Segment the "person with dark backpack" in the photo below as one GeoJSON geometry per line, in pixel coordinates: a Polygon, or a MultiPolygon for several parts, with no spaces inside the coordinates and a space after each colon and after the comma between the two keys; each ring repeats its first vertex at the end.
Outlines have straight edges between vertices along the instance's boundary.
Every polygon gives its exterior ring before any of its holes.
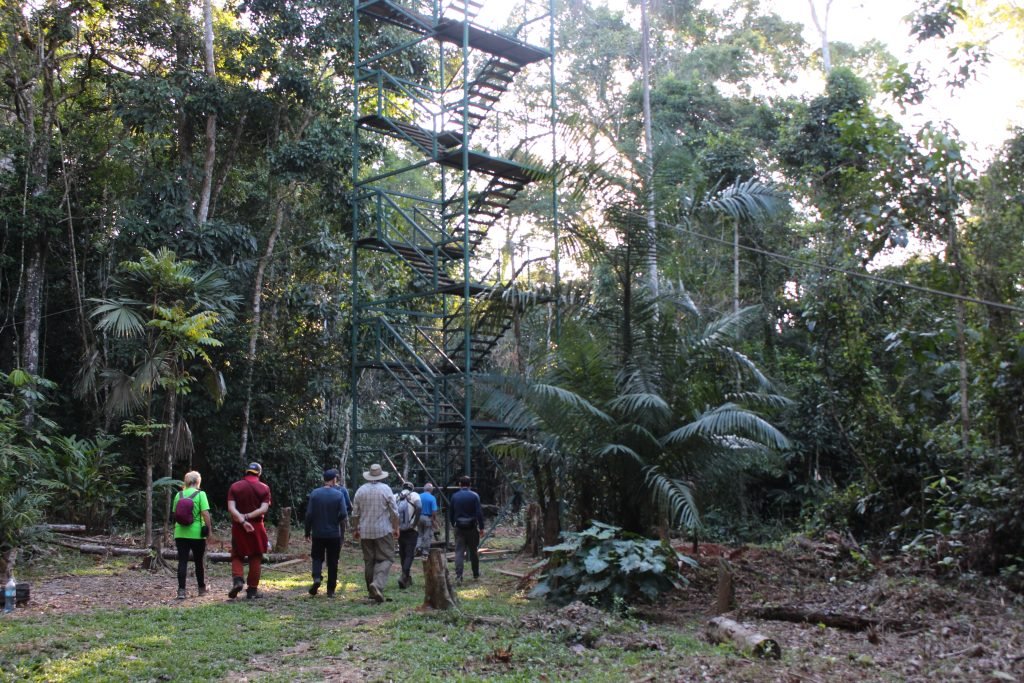
{"type": "Polygon", "coordinates": [[[177,600],[186,599],[186,582],[189,556],[190,552],[194,562],[199,597],[207,593],[205,574],[204,558],[208,536],[212,529],[209,503],[205,492],[201,490],[201,475],[195,471],[190,471],[184,475],[182,490],[176,494],[173,504],[175,528],[174,533],[178,561],[177,576],[178,581],[177,600]]]}
{"type": "Polygon", "coordinates": [[[411,482],[405,481],[402,485],[402,489],[396,496],[396,503],[399,519],[399,536],[398,541],[400,562],[402,573],[398,581],[399,588],[404,589],[412,585],[411,568],[414,559],[419,538],[419,520],[421,509],[420,499],[411,482]]]}

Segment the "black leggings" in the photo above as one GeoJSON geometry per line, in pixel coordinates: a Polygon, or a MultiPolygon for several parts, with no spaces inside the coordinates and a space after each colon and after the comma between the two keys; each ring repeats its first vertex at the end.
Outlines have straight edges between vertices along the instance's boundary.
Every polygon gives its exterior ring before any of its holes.
{"type": "Polygon", "coordinates": [[[204,556],[206,548],[206,539],[175,538],[178,560],[177,576],[179,589],[185,589],[189,555],[190,550],[194,560],[197,585],[205,589],[205,579],[204,556]]]}

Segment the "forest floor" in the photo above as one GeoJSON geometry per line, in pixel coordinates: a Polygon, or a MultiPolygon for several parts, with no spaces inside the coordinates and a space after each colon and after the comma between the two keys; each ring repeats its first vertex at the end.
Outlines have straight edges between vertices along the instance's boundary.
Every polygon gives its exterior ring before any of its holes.
{"type": "MultiPolygon", "coordinates": [[[[387,602],[379,606],[368,600],[361,585],[361,559],[354,545],[344,548],[338,597],[309,596],[309,560],[265,570],[262,601],[228,600],[229,572],[225,564],[210,564],[209,593],[200,599],[190,576],[187,601],[175,600],[176,581],[170,570],[141,570],[136,559],[78,555],[67,550],[35,558],[18,577],[31,583],[30,604],[0,619],[0,680],[74,681],[78,680],[383,681],[397,680],[606,681],[1024,681],[1024,598],[976,575],[939,578],[896,560],[875,564],[834,553],[827,544],[791,543],[776,549],[702,546],[697,555],[701,568],[688,570],[690,584],[658,602],[612,615],[578,603],[558,609],[525,598],[521,576],[531,571],[532,559],[501,551],[483,563],[480,582],[468,581],[459,588],[460,608],[442,614],[422,609],[422,576],[417,566],[414,587],[399,592],[393,570],[387,602]],[[736,609],[726,615],[779,642],[781,660],[759,660],[727,646],[710,644],[704,632],[716,594],[718,557],[727,554],[735,579],[736,609]],[[800,623],[756,618],[759,610],[777,606],[818,616],[819,621],[800,623]],[[834,617],[845,621],[845,629],[824,625],[834,617]]],[[[519,546],[518,529],[504,530],[487,545],[506,552],[519,546]]],[[[292,552],[309,552],[300,537],[292,552]]]]}

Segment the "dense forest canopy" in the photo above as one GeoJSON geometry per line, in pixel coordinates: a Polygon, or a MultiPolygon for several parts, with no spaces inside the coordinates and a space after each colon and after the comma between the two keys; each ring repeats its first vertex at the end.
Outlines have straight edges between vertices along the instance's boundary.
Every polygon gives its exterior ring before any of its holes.
{"type": "MultiPolygon", "coordinates": [[[[498,346],[485,409],[512,427],[493,445],[548,514],[551,534],[596,519],[646,533],[670,526],[716,537],[762,539],[797,527],[834,528],[955,565],[1020,571],[1024,472],[1024,130],[1010,130],[992,158],[973,164],[951,122],[903,117],[942,91],[963,92],[990,67],[993,35],[1021,33],[1024,17],[1015,2],[907,0],[906,42],[948,49],[944,65],[904,62],[880,44],[834,44],[819,12],[820,43],[758,1],[687,2],[639,0],[641,4],[555,3],[558,156],[547,161],[558,179],[560,242],[552,246],[550,203],[528,194],[517,201],[490,240],[494,254],[522,263],[531,243],[558,249],[563,272],[535,272],[519,291],[542,287],[554,295],[527,310],[498,346]],[[823,83],[802,95],[794,84],[823,83]]],[[[90,525],[153,522],[144,500],[166,517],[167,482],[196,467],[216,501],[247,461],[259,460],[280,504],[300,506],[323,466],[363,467],[350,459],[350,245],[353,148],[352,5],[314,0],[115,0],[105,1],[4,2],[0,22],[0,381],[0,550],[15,548],[34,521],[70,510],[90,525]]],[[[525,117],[545,86],[529,79],[511,91],[525,117]]],[[[403,407],[370,384],[373,412],[382,423],[403,407]]],[[[427,58],[389,65],[414,80],[438,67],[427,58]]],[[[358,148],[360,163],[370,166],[395,151],[378,143],[358,148]]],[[[383,52],[398,39],[386,26],[362,37],[383,52]]],[[[512,124],[492,136],[521,134],[512,124]]]]}

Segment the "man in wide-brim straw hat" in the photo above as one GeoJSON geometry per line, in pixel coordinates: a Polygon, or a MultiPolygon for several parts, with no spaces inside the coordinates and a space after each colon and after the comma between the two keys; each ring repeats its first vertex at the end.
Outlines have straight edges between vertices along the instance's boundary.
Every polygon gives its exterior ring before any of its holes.
{"type": "Polygon", "coordinates": [[[399,535],[399,517],[396,503],[390,487],[384,482],[390,475],[377,464],[373,464],[362,475],[367,482],[360,486],[353,499],[352,522],[354,529],[354,538],[360,542],[364,561],[364,574],[370,598],[378,603],[384,602],[384,590],[394,558],[394,544],[399,535]]]}

